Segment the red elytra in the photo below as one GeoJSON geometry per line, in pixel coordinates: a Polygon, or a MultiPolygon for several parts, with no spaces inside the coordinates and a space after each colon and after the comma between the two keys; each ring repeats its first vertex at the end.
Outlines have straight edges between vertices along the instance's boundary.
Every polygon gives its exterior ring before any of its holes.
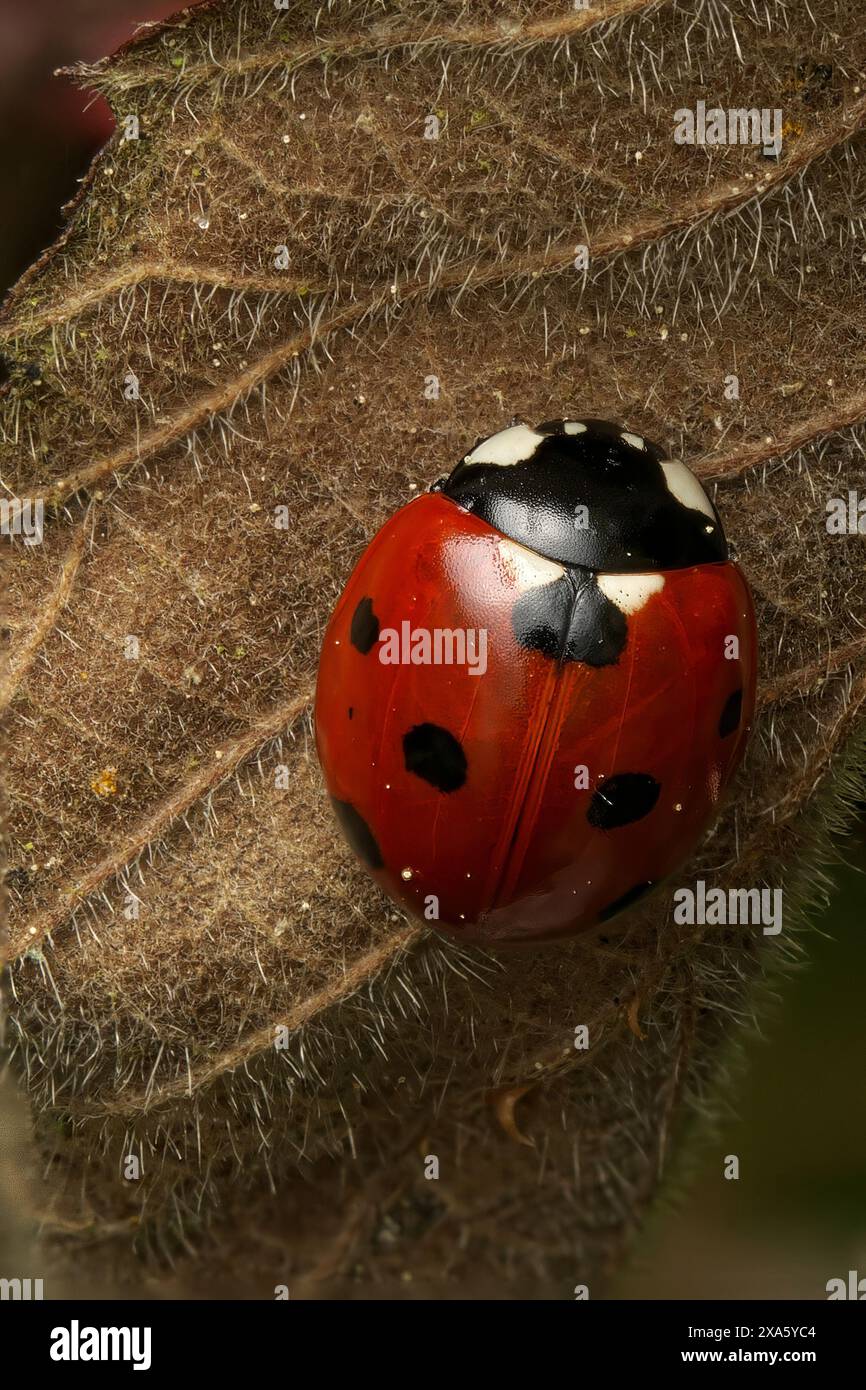
{"type": "MultiPolygon", "coordinates": [[[[391,897],[419,917],[466,940],[488,943],[552,939],[604,923],[673,872],[686,858],[715,814],[745,747],[755,698],[756,636],[752,601],[741,571],[727,559],[677,567],[603,572],[549,558],[487,520],[490,468],[497,488],[503,465],[489,463],[481,507],[435,490],[407,504],[386,523],[361,557],[328,624],[321,656],[315,710],[316,747],[341,827],[359,858],[391,897]]],[[[692,553],[693,539],[671,539],[670,506],[681,521],[681,503],[666,496],[656,511],[660,557],[692,553]]],[[[617,533],[631,545],[637,523],[622,514],[617,533]]],[[[703,510],[704,532],[714,531],[715,509],[703,510]]],[[[624,487],[630,475],[612,467],[607,471],[624,487]]],[[[617,565],[634,552],[613,549],[617,565]]]]}

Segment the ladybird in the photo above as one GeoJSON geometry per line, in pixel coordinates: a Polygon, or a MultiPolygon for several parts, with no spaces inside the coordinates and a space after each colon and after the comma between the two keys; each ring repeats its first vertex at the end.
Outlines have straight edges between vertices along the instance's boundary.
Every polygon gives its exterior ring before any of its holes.
{"type": "Polygon", "coordinates": [[[719,514],[689,467],[634,432],[595,418],[510,426],[477,443],[451,473],[395,513],[375,536],[352,572],[324,635],[316,690],[315,727],[318,756],[337,819],[352,849],[380,886],[403,908],[460,939],[486,944],[540,941],[579,933],[607,921],[642,897],[681,865],[709,825],[745,750],[755,698],[757,640],[753,604],[745,577],[730,557],[719,514]]]}

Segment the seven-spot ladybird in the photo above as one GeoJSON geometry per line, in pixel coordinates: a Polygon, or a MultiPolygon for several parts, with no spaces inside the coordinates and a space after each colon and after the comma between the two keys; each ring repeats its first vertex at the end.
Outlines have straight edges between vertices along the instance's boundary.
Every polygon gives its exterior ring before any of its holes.
{"type": "Polygon", "coordinates": [[[608,422],[588,419],[513,425],[478,443],[446,478],[399,510],[376,535],[352,573],[325,633],[316,693],[316,740],[327,788],[346,839],[379,884],[403,907],[463,939],[486,943],[541,940],[576,933],[612,918],[680,866],[710,822],[745,749],[755,698],[756,636],[752,599],[740,569],[730,559],[719,515],[694,474],[645,439],[608,422]]]}

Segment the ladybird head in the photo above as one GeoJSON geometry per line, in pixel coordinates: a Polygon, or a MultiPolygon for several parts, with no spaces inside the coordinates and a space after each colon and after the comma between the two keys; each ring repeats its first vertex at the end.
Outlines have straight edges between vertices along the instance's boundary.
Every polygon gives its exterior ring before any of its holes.
{"type": "Polygon", "coordinates": [[[727,560],[728,550],[719,516],[697,477],[680,461],[670,460],[657,445],[614,424],[594,419],[548,421],[534,428],[519,422],[477,443],[436,489],[514,540],[552,560],[601,572],[621,573],[682,568],[727,560]]]}

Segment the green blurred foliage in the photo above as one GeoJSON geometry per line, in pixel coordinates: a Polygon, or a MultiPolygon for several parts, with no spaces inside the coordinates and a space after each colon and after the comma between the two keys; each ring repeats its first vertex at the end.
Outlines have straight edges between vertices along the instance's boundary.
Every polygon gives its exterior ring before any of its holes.
{"type": "Polygon", "coordinates": [[[701,1150],[696,1173],[682,1175],[675,1207],[659,1209],[626,1274],[609,1290],[612,1297],[722,1298],[825,1297],[826,1281],[855,1267],[866,1276],[866,1030],[864,1026],[864,981],[866,977],[866,836],[849,842],[847,864],[834,872],[835,889],[827,912],[815,918],[805,940],[808,960],[781,984],[779,999],[745,1047],[745,1066],[739,1070],[729,1100],[737,1114],[722,1118],[716,1133],[701,1150]],[[737,1181],[724,1178],[725,1155],[739,1155],[740,1175],[737,1181]]]}

